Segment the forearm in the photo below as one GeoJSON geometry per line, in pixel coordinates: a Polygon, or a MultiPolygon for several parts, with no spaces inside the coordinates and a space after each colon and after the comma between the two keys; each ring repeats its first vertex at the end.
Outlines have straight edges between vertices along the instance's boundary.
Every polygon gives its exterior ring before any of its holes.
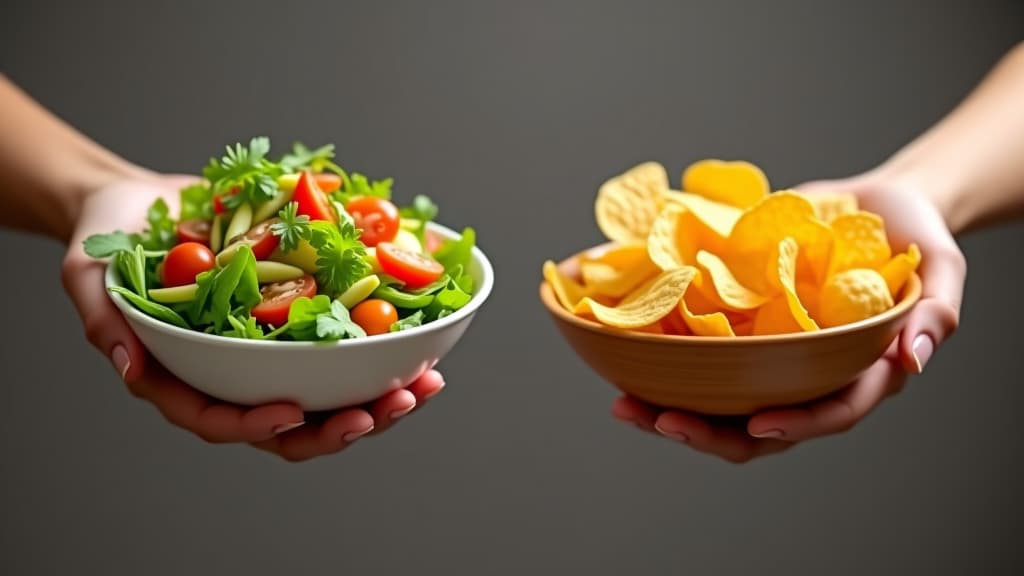
{"type": "Polygon", "coordinates": [[[960,233],[1010,220],[1024,215],[1024,42],[1004,57],[960,105],[933,127],[892,157],[879,171],[887,177],[909,179],[932,195],[953,232],[960,233]]]}
{"type": "Polygon", "coordinates": [[[89,192],[119,178],[143,176],[148,173],[98,145],[44,109],[5,77],[0,74],[0,152],[0,225],[46,235],[65,242],[70,237],[82,198],[89,192]]]}

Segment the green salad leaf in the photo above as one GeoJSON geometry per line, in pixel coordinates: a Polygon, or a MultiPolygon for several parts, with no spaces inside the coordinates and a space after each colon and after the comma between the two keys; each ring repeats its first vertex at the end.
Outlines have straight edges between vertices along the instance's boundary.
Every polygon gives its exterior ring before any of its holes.
{"type": "Polygon", "coordinates": [[[161,304],[147,299],[137,294],[126,288],[119,286],[113,286],[108,289],[123,296],[132,304],[144,313],[164,322],[186,329],[191,328],[187,322],[177,313],[173,310],[161,304]]]}
{"type": "Polygon", "coordinates": [[[415,196],[411,204],[400,209],[400,215],[402,218],[415,219],[420,223],[414,233],[420,242],[421,246],[425,245],[427,224],[435,219],[438,213],[438,206],[426,195],[420,194],[415,196]]]}
{"type": "Polygon", "coordinates": [[[397,332],[411,328],[417,327],[422,325],[425,316],[423,310],[421,309],[393,323],[388,330],[391,332],[397,332]]]}
{"type": "Polygon", "coordinates": [[[443,265],[446,271],[450,273],[457,267],[467,268],[470,265],[472,254],[472,250],[475,244],[476,238],[475,229],[468,227],[463,229],[459,240],[446,240],[438,250],[434,254],[435,259],[443,265]]]}
{"type": "Polygon", "coordinates": [[[348,309],[340,302],[336,300],[331,303],[330,312],[318,314],[316,324],[316,334],[318,338],[325,340],[338,340],[350,337],[367,337],[365,331],[351,319],[348,309]]]}
{"type": "Polygon", "coordinates": [[[205,184],[200,183],[185,187],[180,190],[180,214],[179,219],[183,221],[195,219],[211,220],[214,216],[212,201],[212,188],[205,184]]]}
{"type": "Polygon", "coordinates": [[[210,326],[214,333],[220,333],[237,306],[247,311],[260,302],[261,298],[256,270],[256,261],[250,246],[242,245],[232,260],[224,267],[199,274],[196,278],[198,289],[187,315],[195,326],[210,326]]]}
{"type": "Polygon", "coordinates": [[[293,339],[302,341],[317,340],[318,316],[331,313],[331,299],[325,295],[317,295],[312,298],[302,297],[295,299],[290,307],[286,333],[293,339]]]}
{"type": "Polygon", "coordinates": [[[129,234],[122,231],[117,231],[107,234],[97,234],[89,236],[83,243],[83,247],[86,254],[93,258],[106,258],[122,251],[132,251],[141,241],[138,234],[129,234]]]}
{"type": "Polygon", "coordinates": [[[234,315],[229,315],[227,319],[232,328],[228,330],[221,332],[222,336],[232,337],[244,339],[253,339],[260,340],[265,339],[265,335],[262,329],[253,317],[249,316],[243,320],[234,315]]]}

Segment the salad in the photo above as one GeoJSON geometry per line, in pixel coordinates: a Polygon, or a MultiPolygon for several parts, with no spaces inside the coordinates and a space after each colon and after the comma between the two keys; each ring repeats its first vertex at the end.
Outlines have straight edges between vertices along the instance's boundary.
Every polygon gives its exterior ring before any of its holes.
{"type": "Polygon", "coordinates": [[[418,195],[402,206],[392,199],[393,179],[372,180],[359,173],[348,173],[335,163],[333,144],[311,150],[299,142],[275,162],[269,158],[270,140],[258,136],[245,145],[228,146],[224,157],[212,158],[202,171],[203,181],[180,190],[180,213],[173,217],[165,200],[157,199],[147,210],[148,227],[138,234],[121,231],[94,235],[84,240],[84,252],[96,259],[112,258],[124,285],[109,287],[147,315],[178,327],[226,337],[267,340],[328,341],[365,337],[410,329],[444,318],[467,304],[474,293],[473,279],[467,273],[476,232],[467,226],[456,239],[442,239],[427,230],[439,210],[427,195],[418,195]]]}

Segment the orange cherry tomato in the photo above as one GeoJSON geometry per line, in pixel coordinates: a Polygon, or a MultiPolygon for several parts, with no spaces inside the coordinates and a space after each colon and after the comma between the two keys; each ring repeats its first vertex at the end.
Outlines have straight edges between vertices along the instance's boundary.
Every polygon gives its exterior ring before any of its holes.
{"type": "Polygon", "coordinates": [[[398,321],[397,309],[390,303],[381,299],[367,299],[355,306],[350,313],[352,321],[359,325],[369,335],[384,334],[389,332],[392,324],[398,321]]]}
{"type": "Polygon", "coordinates": [[[443,266],[435,260],[426,256],[401,248],[390,242],[382,242],[376,246],[376,256],[383,272],[401,281],[410,289],[416,289],[427,285],[437,280],[444,272],[443,266]]]}
{"type": "Polygon", "coordinates": [[[196,242],[186,242],[177,245],[170,249],[164,260],[160,273],[163,286],[168,287],[182,286],[195,283],[196,276],[215,267],[215,256],[211,250],[203,244],[196,242]]]}
{"type": "Polygon", "coordinates": [[[342,184],[342,180],[340,176],[334,173],[324,172],[319,173],[314,173],[313,178],[323,193],[329,194],[341,188],[342,184]]]}

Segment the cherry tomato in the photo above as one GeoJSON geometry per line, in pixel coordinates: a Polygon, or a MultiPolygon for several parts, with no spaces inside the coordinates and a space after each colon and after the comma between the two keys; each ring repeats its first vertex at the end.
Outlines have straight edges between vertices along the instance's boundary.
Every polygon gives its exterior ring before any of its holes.
{"type": "Polygon", "coordinates": [[[233,187],[226,193],[219,195],[213,196],[213,206],[215,214],[220,214],[228,212],[229,210],[224,204],[222,198],[224,196],[234,196],[241,190],[238,186],[233,187]]]}
{"type": "Polygon", "coordinates": [[[164,259],[161,274],[161,281],[164,287],[172,287],[186,285],[195,283],[196,276],[215,267],[215,257],[212,251],[206,246],[197,242],[186,242],[173,246],[164,259]]]}
{"type": "Polygon", "coordinates": [[[314,173],[313,178],[323,193],[329,194],[341,188],[342,184],[342,180],[340,176],[336,174],[327,172],[322,172],[320,173],[314,173]]]}
{"type": "Polygon", "coordinates": [[[255,226],[245,233],[229,240],[229,245],[240,243],[248,244],[252,249],[254,256],[257,260],[266,260],[276,248],[280,242],[280,237],[272,233],[271,226],[275,223],[281,220],[275,217],[267,220],[255,226]]]}
{"type": "Polygon", "coordinates": [[[399,211],[395,205],[389,201],[381,198],[365,196],[350,201],[345,207],[346,211],[352,216],[355,222],[355,227],[363,230],[360,239],[366,246],[375,246],[382,242],[391,242],[395,237],[399,229],[400,223],[399,211]]]}
{"type": "Polygon", "coordinates": [[[299,279],[267,284],[261,288],[261,302],[251,309],[251,314],[258,322],[276,327],[280,327],[287,322],[292,302],[301,297],[313,298],[317,291],[317,285],[315,279],[308,274],[299,279]]]}
{"type": "Polygon", "coordinates": [[[440,278],[444,271],[443,266],[435,260],[423,255],[403,249],[389,242],[382,242],[376,246],[376,256],[383,272],[405,283],[406,287],[414,289],[424,286],[440,278]]]}
{"type": "Polygon", "coordinates": [[[293,195],[293,200],[298,204],[297,215],[307,215],[312,220],[319,220],[336,221],[336,217],[330,205],[327,195],[321,190],[312,174],[307,171],[303,171],[296,185],[293,195]]]}
{"type": "Polygon", "coordinates": [[[363,301],[354,307],[350,314],[352,321],[359,325],[369,335],[384,334],[390,332],[390,326],[398,320],[397,310],[392,304],[384,300],[371,298],[363,301]]]}
{"type": "Polygon", "coordinates": [[[193,219],[179,222],[177,226],[177,233],[179,242],[197,242],[208,246],[210,242],[210,237],[212,226],[211,221],[200,219],[193,219]]]}

